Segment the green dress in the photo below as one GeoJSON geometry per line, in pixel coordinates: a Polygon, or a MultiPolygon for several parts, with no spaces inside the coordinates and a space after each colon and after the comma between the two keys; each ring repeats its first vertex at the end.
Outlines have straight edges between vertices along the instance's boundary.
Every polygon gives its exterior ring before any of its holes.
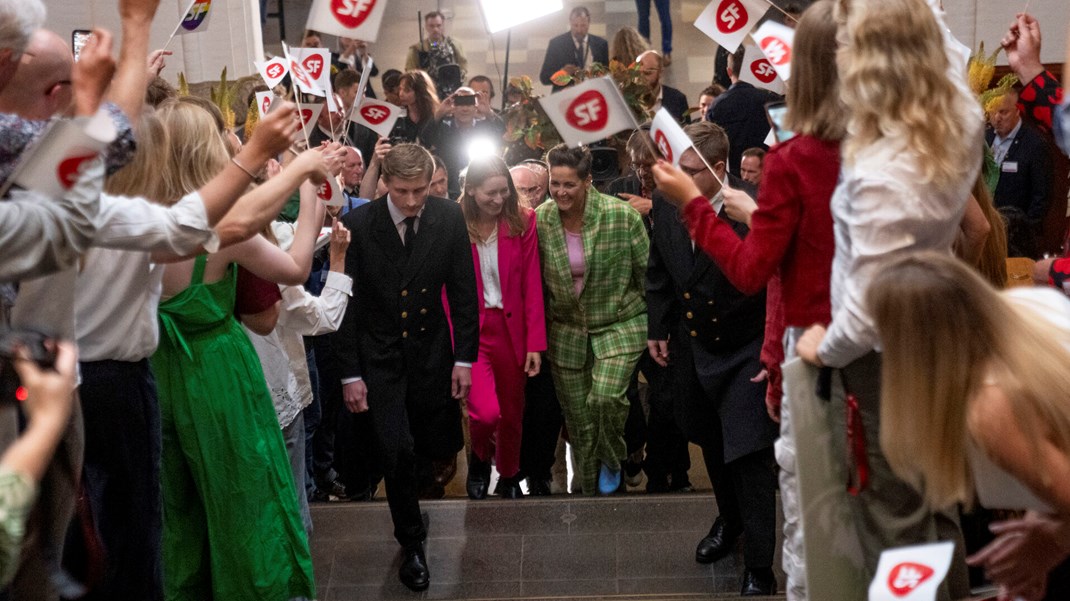
{"type": "Polygon", "coordinates": [[[311,558],[307,539],[299,514],[296,492],[285,446],[258,358],[248,338],[233,316],[237,270],[232,265],[223,279],[213,283],[203,283],[206,256],[197,257],[189,287],[159,305],[161,341],[151,361],[158,385],[162,422],[163,565],[166,600],[283,601],[297,597],[315,598],[311,558]]]}

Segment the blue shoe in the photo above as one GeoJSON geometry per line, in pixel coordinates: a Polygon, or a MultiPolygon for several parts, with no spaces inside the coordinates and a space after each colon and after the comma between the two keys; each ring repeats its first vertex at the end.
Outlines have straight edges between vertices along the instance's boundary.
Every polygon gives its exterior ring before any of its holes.
{"type": "Polygon", "coordinates": [[[619,468],[614,470],[605,464],[602,464],[599,475],[599,492],[604,495],[609,495],[614,493],[619,489],[621,482],[621,471],[619,468]]]}

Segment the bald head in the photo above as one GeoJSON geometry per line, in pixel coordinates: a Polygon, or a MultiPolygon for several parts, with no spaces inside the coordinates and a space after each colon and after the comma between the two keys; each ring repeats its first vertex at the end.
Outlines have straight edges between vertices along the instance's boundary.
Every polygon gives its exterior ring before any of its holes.
{"type": "Polygon", "coordinates": [[[636,60],[639,64],[642,76],[647,84],[656,90],[660,85],[660,79],[663,67],[663,63],[661,55],[655,51],[651,50],[641,54],[636,60]]]}
{"type": "Polygon", "coordinates": [[[10,82],[0,93],[0,111],[19,115],[27,119],[44,120],[68,109],[72,101],[71,77],[73,66],[73,56],[65,40],[53,32],[43,29],[34,32],[10,82]]]}
{"type": "Polygon", "coordinates": [[[522,165],[518,165],[513,167],[509,170],[515,187],[522,203],[530,208],[534,208],[539,205],[542,198],[538,196],[541,188],[538,176],[533,170],[526,166],[522,165]]]}

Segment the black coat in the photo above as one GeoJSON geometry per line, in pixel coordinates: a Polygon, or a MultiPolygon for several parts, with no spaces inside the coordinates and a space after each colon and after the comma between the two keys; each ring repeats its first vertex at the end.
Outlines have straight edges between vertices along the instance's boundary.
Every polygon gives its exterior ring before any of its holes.
{"type": "MultiPolygon", "coordinates": [[[[1024,213],[1030,222],[1040,223],[1046,215],[1052,188],[1052,176],[1053,170],[1051,157],[1047,143],[1034,127],[1023,121],[1021,126],[999,168],[999,179],[994,195],[994,203],[997,208],[1017,207],[1024,213]]],[[[991,130],[986,133],[986,142],[991,146],[995,134],[991,130]]]]}
{"type": "MultiPolygon", "coordinates": [[[[676,207],[656,193],[653,204],[653,231],[647,274],[648,340],[669,340],[670,365],[678,423],[691,440],[704,448],[723,445],[726,463],[772,445],[778,432],[776,424],[769,419],[764,404],[766,384],[749,382],[762,369],[759,360],[765,326],[765,292],[748,297],[736,289],[711,258],[699,249],[693,250],[688,232],[676,207]]],[[[724,216],[722,211],[722,216],[741,238],[747,234],[747,227],[724,216]]],[[[754,187],[733,177],[730,184],[755,196],[754,187]]]]}
{"type": "MultiPolygon", "coordinates": [[[[334,343],[341,378],[362,377],[368,387],[368,403],[380,438],[403,446],[406,439],[414,441],[417,454],[434,458],[448,457],[463,447],[459,403],[451,397],[451,376],[455,360],[474,364],[478,351],[478,309],[475,276],[466,224],[457,203],[429,196],[419,222],[411,256],[407,254],[387,208],[388,198],[382,197],[347,213],[342,219],[353,235],[346,257],[346,273],[354,279],[354,291],[334,343]],[[453,335],[443,306],[444,286],[450,310],[453,335]]],[[[388,467],[398,448],[386,443],[384,452],[388,467]]]]}
{"type": "Polygon", "coordinates": [[[768,150],[764,142],[770,132],[771,126],[765,111],[765,105],[770,102],[783,100],[783,97],[768,90],[757,88],[747,82],[736,82],[717,99],[707,112],[707,119],[721,126],[726,132],[729,142],[729,155],[728,168],[731,174],[738,176],[743,151],[755,147],[768,150]]]}
{"type": "MultiPolygon", "coordinates": [[[[570,64],[577,65],[575,44],[570,31],[552,38],[549,42],[540,74],[540,81],[545,85],[552,85],[551,77],[563,67],[570,64]]],[[[609,66],[609,52],[608,43],[604,38],[588,33],[585,54],[589,57],[588,64],[596,62],[609,66]]],[[[553,86],[554,92],[564,89],[563,87],[553,86]]]]}
{"type": "Polygon", "coordinates": [[[662,101],[661,106],[666,109],[669,113],[678,123],[684,124],[692,122],[690,116],[684,116],[690,107],[686,96],[679,90],[670,86],[662,85],[662,101]]]}

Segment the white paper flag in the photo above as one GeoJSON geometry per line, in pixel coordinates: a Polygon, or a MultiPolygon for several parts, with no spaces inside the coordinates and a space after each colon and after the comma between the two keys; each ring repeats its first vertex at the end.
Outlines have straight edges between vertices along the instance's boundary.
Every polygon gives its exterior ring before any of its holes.
{"type": "MultiPolygon", "coordinates": [[[[102,110],[92,117],[57,121],[35,142],[32,148],[22,154],[20,161],[8,182],[29,190],[33,190],[54,198],[61,197],[78,179],[85,164],[97,158],[99,154],[117,135],[113,122],[108,114],[102,110]]],[[[3,187],[6,192],[8,184],[3,187]]]]}
{"type": "Polygon", "coordinates": [[[306,104],[302,103],[300,106],[299,115],[301,119],[302,127],[295,136],[295,140],[302,139],[306,139],[311,136],[313,131],[316,126],[318,118],[324,107],[323,103],[311,104],[306,104]]]}
{"type": "Polygon", "coordinates": [[[693,145],[691,140],[672,116],[665,108],[661,108],[655,115],[651,123],[650,134],[654,144],[666,160],[675,167],[679,167],[679,161],[684,152],[693,145]]]}
{"type": "Polygon", "coordinates": [[[318,48],[291,48],[292,56],[298,60],[304,70],[318,87],[322,90],[328,90],[330,85],[331,65],[331,54],[328,49],[318,48]]]}
{"type": "Polygon", "coordinates": [[[889,549],[881,554],[876,575],[869,588],[869,601],[935,601],[939,585],[944,579],[950,567],[954,546],[951,541],[931,544],[889,549]]]}
{"type": "Polygon", "coordinates": [[[300,62],[289,50],[287,45],[283,42],[282,47],[292,80],[301,92],[318,96],[325,96],[325,91],[317,85],[315,80],[311,77],[300,62]]]}
{"type": "Polygon", "coordinates": [[[621,131],[632,129],[636,127],[634,118],[631,114],[614,81],[609,76],[589,80],[577,86],[549,96],[540,98],[539,102],[551,120],[563,140],[572,148],[601,140],[621,131]]]}
{"type": "Polygon", "coordinates": [[[794,34],[794,30],[784,25],[771,21],[766,21],[756,30],[752,36],[781,79],[786,82],[790,79],[790,69],[794,34]]]}
{"type": "Polygon", "coordinates": [[[317,197],[331,207],[342,206],[345,204],[345,198],[338,181],[336,177],[328,175],[324,183],[320,185],[317,191],[317,197]]]}
{"type": "Polygon", "coordinates": [[[275,88],[289,72],[288,63],[284,57],[276,57],[267,61],[254,63],[258,71],[269,88],[275,88]]]}
{"type": "Polygon", "coordinates": [[[358,97],[353,110],[349,117],[351,121],[363,125],[384,137],[388,137],[401,114],[401,108],[387,102],[358,97]]]}
{"type": "Polygon", "coordinates": [[[184,16],[176,30],[174,35],[183,35],[205,31],[208,27],[208,23],[212,14],[212,0],[192,0],[184,16]]]}
{"type": "Polygon", "coordinates": [[[740,80],[751,84],[757,87],[768,89],[778,94],[784,94],[784,82],[779,77],[773,66],[757,46],[747,45],[745,53],[743,66],[738,75],[740,80]]]}
{"type": "Polygon", "coordinates": [[[271,91],[256,92],[256,101],[260,119],[263,119],[269,112],[271,106],[275,100],[275,96],[271,91]]]}
{"type": "Polygon", "coordinates": [[[730,52],[735,52],[748,34],[771,7],[767,0],[712,0],[703,11],[695,22],[695,27],[730,52]]]}
{"type": "Polygon", "coordinates": [[[306,29],[372,42],[376,42],[387,0],[313,0],[306,29]]]}

